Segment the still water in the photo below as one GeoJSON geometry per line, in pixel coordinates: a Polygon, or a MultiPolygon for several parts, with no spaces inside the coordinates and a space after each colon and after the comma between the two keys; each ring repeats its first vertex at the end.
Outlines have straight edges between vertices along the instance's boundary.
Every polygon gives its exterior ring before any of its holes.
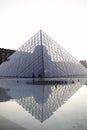
{"type": "Polygon", "coordinates": [[[32,85],[33,84],[28,84],[26,80],[8,80],[0,79],[0,130],[87,130],[87,88],[86,83],[87,83],[86,79],[75,79],[73,83],[71,79],[69,79],[67,83],[62,83],[54,85],[50,84],[51,85],[42,85],[38,84],[32,85]]]}

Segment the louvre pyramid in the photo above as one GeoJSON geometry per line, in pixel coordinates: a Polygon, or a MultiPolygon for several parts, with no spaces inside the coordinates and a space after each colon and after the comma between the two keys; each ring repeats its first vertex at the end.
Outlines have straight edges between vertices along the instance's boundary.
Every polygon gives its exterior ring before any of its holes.
{"type": "Polygon", "coordinates": [[[86,76],[87,74],[87,69],[82,65],[72,56],[64,49],[52,39],[46,34],[41,30],[38,32],[32,37],[24,44],[14,53],[8,59],[8,60],[0,65],[0,76],[7,77],[32,77],[33,72],[35,75],[35,77],[38,77],[39,73],[42,77],[48,78],[63,77],[69,77],[76,76],[74,77],[82,76],[86,76]]]}

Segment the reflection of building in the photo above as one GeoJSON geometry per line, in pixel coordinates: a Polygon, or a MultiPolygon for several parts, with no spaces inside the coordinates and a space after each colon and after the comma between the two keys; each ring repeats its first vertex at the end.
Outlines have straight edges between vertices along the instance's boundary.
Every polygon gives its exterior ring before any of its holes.
{"type": "Polygon", "coordinates": [[[6,59],[16,51],[13,50],[0,48],[0,64],[5,61],[8,60],[6,59]]]}
{"type": "Polygon", "coordinates": [[[11,98],[7,92],[8,91],[10,91],[8,89],[0,88],[0,102],[4,102],[10,100],[11,98]]]}
{"type": "Polygon", "coordinates": [[[17,102],[27,111],[33,115],[31,116],[33,116],[41,122],[45,121],[47,119],[59,108],[76,92],[81,86],[81,83],[77,81],[78,82],[72,83],[63,84],[57,85],[48,85],[44,86],[38,85],[30,85],[24,84],[20,82],[14,81],[8,81],[7,79],[7,82],[1,83],[1,87],[4,87],[5,89],[5,83],[8,90],[8,87],[10,91],[7,91],[7,94],[4,94],[5,101],[6,99],[5,95],[11,95],[8,97],[10,97],[17,102]]]}
{"type": "Polygon", "coordinates": [[[34,76],[37,77],[40,75],[41,75],[41,77],[49,78],[62,77],[69,77],[76,76],[74,77],[83,76],[87,76],[87,69],[82,65],[72,56],[59,45],[46,34],[42,31],[41,30],[36,34],[29,40],[23,45],[12,55],[8,58],[8,62],[3,63],[0,67],[0,76],[18,77],[32,77],[33,72],[34,74],[34,76]]]}

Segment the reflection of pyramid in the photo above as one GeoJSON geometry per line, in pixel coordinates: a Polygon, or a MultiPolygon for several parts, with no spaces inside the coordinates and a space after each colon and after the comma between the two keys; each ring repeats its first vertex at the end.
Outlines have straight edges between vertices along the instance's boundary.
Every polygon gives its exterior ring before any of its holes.
{"type": "Polygon", "coordinates": [[[52,77],[75,76],[83,76],[87,75],[87,70],[74,58],[66,51],[59,45],[42,31],[41,30],[29,40],[22,46],[11,56],[9,57],[7,61],[3,63],[0,67],[0,76],[20,77],[32,77],[33,72],[35,75],[35,77],[39,77],[37,76],[40,75],[43,77],[52,77]]]}
{"type": "Polygon", "coordinates": [[[45,85],[47,86],[39,85],[28,85],[24,83],[21,81],[17,82],[16,80],[7,80],[6,82],[2,81],[2,83],[0,80],[0,89],[2,86],[2,90],[10,90],[6,92],[8,94],[4,94],[4,91],[2,97],[0,97],[0,99],[1,101],[3,96],[3,101],[6,101],[10,99],[15,100],[19,104],[27,111],[33,115],[31,116],[33,116],[41,122],[42,122],[51,117],[55,111],[59,108],[75,93],[81,86],[85,81],[80,82],[76,81],[73,83],[62,84],[56,85],[45,85]],[[9,95],[10,98],[9,99],[7,95],[9,95]]]}
{"type": "Polygon", "coordinates": [[[36,119],[40,120],[40,122],[42,122],[51,117],[56,110],[62,106],[65,102],[66,101],[78,90],[81,86],[80,82],[76,82],[73,84],[63,84],[55,86],[56,85],[52,86],[47,85],[45,86],[37,86],[39,85],[33,86],[35,85],[31,86],[19,86],[15,89],[13,90],[13,94],[10,95],[14,98],[15,102],[16,101],[27,111],[33,115],[36,119]]]}

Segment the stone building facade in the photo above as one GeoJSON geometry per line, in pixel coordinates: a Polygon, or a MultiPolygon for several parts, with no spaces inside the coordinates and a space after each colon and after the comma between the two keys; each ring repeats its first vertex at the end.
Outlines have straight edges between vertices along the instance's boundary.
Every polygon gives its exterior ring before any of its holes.
{"type": "Polygon", "coordinates": [[[87,60],[80,60],[80,63],[86,67],[87,69],[87,60]]]}
{"type": "Polygon", "coordinates": [[[2,48],[0,48],[0,64],[5,61],[8,60],[6,59],[16,51],[14,50],[6,49],[2,48]]]}

